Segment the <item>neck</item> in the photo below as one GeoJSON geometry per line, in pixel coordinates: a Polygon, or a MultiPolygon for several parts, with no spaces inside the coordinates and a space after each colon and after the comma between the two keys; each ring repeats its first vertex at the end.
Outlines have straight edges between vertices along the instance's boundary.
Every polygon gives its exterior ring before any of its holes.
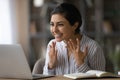
{"type": "Polygon", "coordinates": [[[82,36],[81,34],[76,34],[70,38],[73,40],[76,40],[78,38],[80,41],[82,36]]]}
{"type": "Polygon", "coordinates": [[[71,39],[76,42],[77,37],[80,41],[82,37],[82,35],[80,34],[76,34],[72,36],[69,38],[69,39],[64,41],[65,43],[70,39],[71,39]]]}

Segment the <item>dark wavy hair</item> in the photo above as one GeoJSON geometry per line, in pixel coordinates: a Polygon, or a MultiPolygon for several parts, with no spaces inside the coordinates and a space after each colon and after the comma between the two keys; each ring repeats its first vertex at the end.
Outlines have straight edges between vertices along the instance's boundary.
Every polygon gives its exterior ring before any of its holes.
{"type": "Polygon", "coordinates": [[[51,13],[51,17],[53,14],[60,14],[64,16],[72,26],[77,22],[79,23],[78,27],[76,28],[75,33],[76,34],[80,33],[80,29],[82,22],[82,20],[81,15],[79,11],[73,4],[67,3],[63,3],[59,4],[56,8],[55,7],[51,13]]]}

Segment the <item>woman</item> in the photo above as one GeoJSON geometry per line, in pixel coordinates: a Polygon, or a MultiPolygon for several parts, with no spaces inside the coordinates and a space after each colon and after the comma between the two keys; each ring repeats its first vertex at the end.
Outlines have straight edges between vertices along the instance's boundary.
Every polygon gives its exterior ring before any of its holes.
{"type": "Polygon", "coordinates": [[[80,27],[82,23],[81,16],[79,12],[76,7],[71,4],[66,3],[62,3],[53,10],[51,14],[50,27],[51,32],[55,39],[51,40],[48,45],[47,49],[46,58],[43,74],[58,75],[68,74],[72,73],[85,72],[91,69],[98,70],[105,70],[105,60],[104,56],[103,51],[99,45],[98,44],[98,43],[88,37],[84,35],[80,34],[80,27]]]}

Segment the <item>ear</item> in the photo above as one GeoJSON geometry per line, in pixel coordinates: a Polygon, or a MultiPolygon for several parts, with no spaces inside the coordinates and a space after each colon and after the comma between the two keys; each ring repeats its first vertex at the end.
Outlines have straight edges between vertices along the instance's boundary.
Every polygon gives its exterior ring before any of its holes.
{"type": "Polygon", "coordinates": [[[77,21],[73,26],[73,30],[77,30],[75,29],[78,27],[79,23],[77,21]]]}

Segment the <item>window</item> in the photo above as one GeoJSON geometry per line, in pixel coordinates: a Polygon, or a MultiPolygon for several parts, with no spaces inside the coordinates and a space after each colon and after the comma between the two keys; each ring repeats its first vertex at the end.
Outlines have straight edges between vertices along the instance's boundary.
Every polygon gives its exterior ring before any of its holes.
{"type": "Polygon", "coordinates": [[[10,0],[0,0],[0,44],[12,44],[13,43],[12,40],[12,25],[11,22],[12,24],[10,17],[11,19],[10,12],[10,0]]]}

